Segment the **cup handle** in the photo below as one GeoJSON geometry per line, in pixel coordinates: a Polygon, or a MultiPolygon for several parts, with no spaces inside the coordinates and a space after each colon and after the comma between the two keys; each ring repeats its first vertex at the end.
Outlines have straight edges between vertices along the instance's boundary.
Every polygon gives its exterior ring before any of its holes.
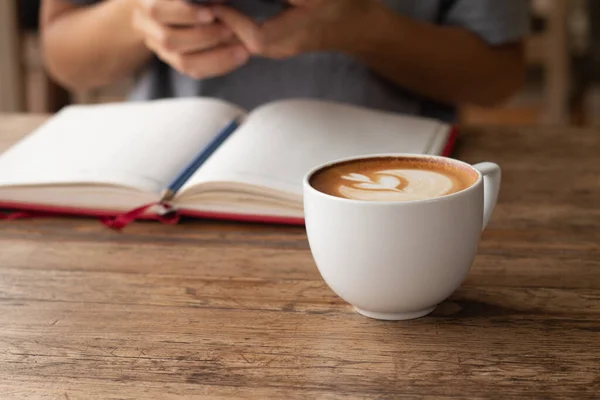
{"type": "Polygon", "coordinates": [[[496,205],[501,183],[501,169],[497,164],[489,162],[485,162],[474,165],[474,167],[481,172],[483,176],[484,192],[484,207],[483,224],[482,231],[486,228],[490,220],[496,205]]]}

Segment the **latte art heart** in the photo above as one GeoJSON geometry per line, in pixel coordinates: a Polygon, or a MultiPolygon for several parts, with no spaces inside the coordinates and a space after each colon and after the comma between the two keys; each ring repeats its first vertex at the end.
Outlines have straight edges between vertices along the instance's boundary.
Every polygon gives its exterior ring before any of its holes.
{"type": "Polygon", "coordinates": [[[377,171],[368,175],[355,173],[341,176],[345,182],[338,187],[339,194],[348,199],[368,201],[404,201],[421,200],[443,196],[451,192],[454,186],[452,179],[445,175],[434,171],[422,170],[411,170],[396,169],[392,170],[377,171]]]}

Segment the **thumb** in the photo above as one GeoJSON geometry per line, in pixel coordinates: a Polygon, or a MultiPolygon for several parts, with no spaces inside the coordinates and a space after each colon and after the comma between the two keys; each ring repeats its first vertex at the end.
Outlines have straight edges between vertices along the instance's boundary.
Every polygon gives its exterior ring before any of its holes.
{"type": "Polygon", "coordinates": [[[212,7],[214,15],[218,19],[232,31],[242,43],[250,52],[255,54],[259,52],[260,46],[260,27],[253,19],[229,7],[220,5],[216,5],[212,7]]]}
{"type": "Polygon", "coordinates": [[[287,0],[287,3],[292,6],[303,8],[314,7],[319,5],[325,1],[328,1],[326,0],[287,0]]]}
{"type": "Polygon", "coordinates": [[[310,0],[288,0],[287,2],[291,5],[293,6],[304,7],[308,6],[314,1],[310,0]]]}

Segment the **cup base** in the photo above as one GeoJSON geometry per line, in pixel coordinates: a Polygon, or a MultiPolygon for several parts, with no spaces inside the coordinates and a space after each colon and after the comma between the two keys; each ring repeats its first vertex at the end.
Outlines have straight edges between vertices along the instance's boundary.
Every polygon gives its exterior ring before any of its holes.
{"type": "Polygon", "coordinates": [[[362,315],[369,318],[381,320],[394,321],[398,321],[415,319],[423,317],[429,314],[434,311],[436,307],[431,308],[419,311],[407,313],[384,313],[372,312],[364,310],[354,307],[357,312],[362,315]]]}

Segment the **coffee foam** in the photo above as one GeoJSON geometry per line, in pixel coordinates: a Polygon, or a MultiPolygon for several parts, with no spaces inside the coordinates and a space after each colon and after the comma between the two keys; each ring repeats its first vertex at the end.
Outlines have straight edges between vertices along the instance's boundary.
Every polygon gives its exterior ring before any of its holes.
{"type": "Polygon", "coordinates": [[[402,201],[421,200],[438,197],[448,194],[454,187],[454,182],[447,176],[437,172],[421,170],[410,170],[397,169],[393,170],[376,171],[366,175],[355,173],[340,177],[348,183],[340,185],[337,190],[344,197],[349,199],[369,201],[402,201]]]}
{"type": "Polygon", "coordinates": [[[317,172],[311,179],[311,185],[316,189],[322,192],[339,197],[355,200],[379,202],[399,202],[431,199],[451,194],[465,189],[476,182],[478,175],[473,171],[457,164],[429,159],[393,158],[389,157],[352,161],[334,165],[317,172]]]}

